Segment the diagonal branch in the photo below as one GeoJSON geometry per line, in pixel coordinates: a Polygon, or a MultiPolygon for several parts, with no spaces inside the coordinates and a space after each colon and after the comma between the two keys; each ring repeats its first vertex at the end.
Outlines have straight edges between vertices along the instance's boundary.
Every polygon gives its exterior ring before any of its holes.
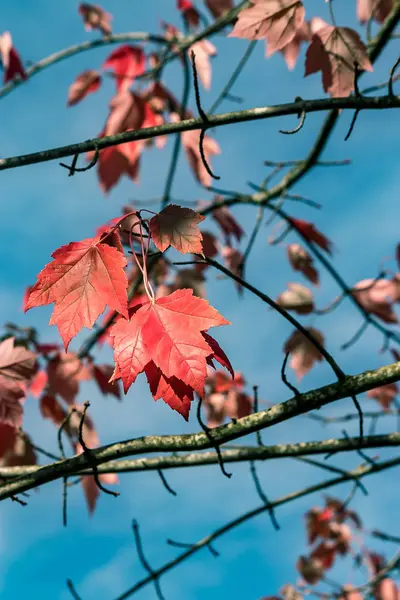
{"type": "Polygon", "coordinates": [[[208,449],[216,444],[220,445],[272,426],[344,398],[361,393],[383,384],[400,380],[400,361],[372,371],[366,371],[354,376],[347,376],[342,380],[291,398],[264,411],[259,412],[213,429],[213,445],[204,433],[157,436],[149,436],[125,441],[91,450],[91,461],[83,454],[42,467],[35,471],[0,485],[0,500],[47,483],[70,475],[85,468],[89,468],[94,464],[98,465],[115,459],[147,453],[187,451],[208,449]]]}

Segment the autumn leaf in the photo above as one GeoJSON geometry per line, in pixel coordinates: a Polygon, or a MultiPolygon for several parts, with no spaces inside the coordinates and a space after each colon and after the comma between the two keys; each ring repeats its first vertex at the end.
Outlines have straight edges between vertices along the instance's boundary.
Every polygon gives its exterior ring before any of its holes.
{"type": "Polygon", "coordinates": [[[136,78],[144,73],[146,60],[143,49],[138,46],[128,45],[122,45],[112,52],[103,64],[103,69],[112,69],[116,80],[116,85],[118,92],[125,91],[129,89],[136,78]]]}
{"type": "Polygon", "coordinates": [[[0,465],[7,467],[15,467],[20,466],[33,465],[37,463],[37,457],[29,436],[24,431],[19,431],[13,426],[7,423],[0,422],[0,465]]]}
{"type": "Polygon", "coordinates": [[[375,315],[383,321],[387,323],[397,323],[398,319],[392,307],[391,303],[396,292],[396,285],[386,280],[380,279],[366,279],[359,282],[353,286],[352,291],[353,296],[367,313],[375,315]]]}
{"type": "MultiPolygon", "coordinates": [[[[133,182],[138,183],[139,179],[140,155],[138,151],[135,159],[131,161],[120,151],[119,146],[105,148],[100,151],[97,163],[97,173],[101,189],[107,194],[119,181],[122,176],[125,175],[130,178],[133,182]]],[[[88,160],[93,159],[93,153],[89,153],[88,160]]],[[[136,144],[136,142],[132,142],[129,144],[136,144]]]]}
{"type": "Polygon", "coordinates": [[[314,306],[312,293],[310,289],[300,284],[294,283],[288,283],[288,289],[279,295],[276,301],[278,305],[288,310],[293,310],[299,314],[309,314],[314,310],[314,306]]]}
{"type": "MultiPolygon", "coordinates": [[[[231,247],[231,236],[235,238],[239,243],[241,239],[245,234],[244,231],[240,225],[236,220],[227,206],[222,206],[217,208],[212,211],[212,218],[216,221],[226,237],[226,245],[231,247]]],[[[219,197],[215,197],[215,201],[218,201],[219,197]]]]}
{"type": "Polygon", "coordinates": [[[248,8],[245,8],[239,13],[237,21],[233,30],[228,37],[237,37],[252,40],[257,40],[266,38],[268,46],[267,56],[271,56],[275,52],[281,49],[291,42],[295,36],[298,29],[303,25],[305,14],[305,10],[301,0],[251,0],[253,5],[248,8]]]}
{"type": "Polygon", "coordinates": [[[106,305],[127,317],[127,279],[124,270],[127,262],[124,256],[116,248],[109,246],[103,238],[98,236],[78,242],[73,242],[56,250],[52,255],[54,260],[46,265],[44,269],[39,273],[37,283],[32,287],[26,307],[26,311],[34,307],[54,303],[54,308],[50,324],[57,324],[66,352],[72,338],[84,327],[92,328],[99,315],[104,311],[106,305]]]}
{"type": "Polygon", "coordinates": [[[200,22],[200,17],[199,13],[196,8],[190,0],[177,0],[177,8],[181,11],[183,19],[184,19],[187,27],[190,28],[195,29],[199,26],[200,22]]]}
{"type": "Polygon", "coordinates": [[[14,337],[9,337],[0,343],[0,421],[19,427],[22,425],[22,409],[21,400],[25,397],[27,385],[37,370],[36,355],[32,352],[27,350],[22,346],[14,346],[14,337]]]}
{"type": "MultiPolygon", "coordinates": [[[[316,361],[322,361],[323,357],[322,355],[312,342],[299,331],[295,330],[286,342],[284,346],[284,353],[290,353],[291,355],[290,365],[294,370],[299,381],[304,375],[310,371],[316,361]]],[[[321,332],[314,328],[307,328],[307,330],[322,346],[324,343],[324,338],[321,332]]]]}
{"type": "Polygon", "coordinates": [[[75,353],[70,352],[68,353],[61,352],[48,362],[47,369],[47,380],[49,393],[60,395],[68,404],[73,404],[79,391],[79,387],[80,381],[89,379],[91,377],[90,373],[75,353]]]}
{"type": "MultiPolygon", "coordinates": [[[[176,378],[203,396],[206,376],[206,361],[208,356],[220,356],[215,347],[210,347],[202,333],[211,327],[229,324],[207,301],[193,296],[192,290],[179,290],[169,295],[137,306],[129,321],[121,319],[112,327],[110,334],[114,341],[114,355],[116,367],[112,380],[122,378],[125,394],[140,372],[154,371],[153,366],[147,367],[151,361],[162,373],[153,391],[160,397],[160,385],[164,392],[168,383],[168,397],[171,397],[171,386],[175,396],[179,394],[171,378],[176,378]]],[[[185,396],[190,397],[185,391],[185,396]]],[[[152,375],[149,380],[153,381],[152,375]]]]}
{"type": "Polygon", "coordinates": [[[217,51],[214,45],[208,39],[203,39],[190,46],[188,50],[188,54],[191,59],[192,51],[195,56],[195,62],[197,74],[202,84],[206,90],[209,90],[211,86],[211,79],[212,75],[210,57],[216,56],[217,51]]]}
{"type": "Polygon", "coordinates": [[[323,234],[316,228],[314,224],[301,219],[298,219],[290,217],[288,221],[302,237],[309,242],[312,242],[316,244],[328,253],[331,254],[332,252],[332,242],[323,234]]]}
{"type": "Polygon", "coordinates": [[[88,31],[95,29],[100,30],[104,36],[109,36],[112,32],[110,22],[113,18],[111,14],[106,12],[99,6],[86,3],[81,3],[79,6],[79,12],[83,18],[85,29],[88,31]]]}
{"type": "Polygon", "coordinates": [[[318,30],[314,35],[311,43],[307,50],[305,68],[305,76],[321,71],[324,91],[328,93],[333,97],[346,97],[354,90],[355,68],[356,62],[358,70],[373,71],[373,68],[369,60],[366,47],[356,31],[347,27],[327,26],[318,30]]]}
{"type": "Polygon", "coordinates": [[[385,412],[389,412],[391,404],[392,404],[399,392],[398,388],[397,383],[393,382],[394,383],[384,384],[372,389],[367,392],[367,397],[377,400],[382,407],[385,412]]]}
{"type": "Polygon", "coordinates": [[[372,18],[379,23],[383,23],[390,13],[393,7],[393,0],[357,0],[357,16],[359,20],[362,24],[366,23],[372,18]]]}
{"type": "Polygon", "coordinates": [[[149,223],[149,228],[152,240],[158,249],[163,253],[170,245],[183,254],[191,252],[194,253],[202,254],[203,250],[202,245],[202,234],[197,225],[206,218],[189,208],[184,208],[173,204],[169,204],[161,212],[153,216],[149,223]]]}
{"type": "Polygon", "coordinates": [[[16,78],[26,79],[27,75],[23,66],[19,55],[15,48],[13,47],[11,34],[7,31],[0,35],[0,55],[4,73],[3,78],[3,82],[6,83],[16,78]]]}
{"type": "Polygon", "coordinates": [[[314,285],[318,285],[319,281],[319,276],[318,271],[314,268],[313,263],[313,258],[301,245],[296,243],[288,244],[287,253],[289,261],[293,269],[296,271],[302,272],[305,277],[311,281],[314,285]]]}
{"type": "MultiPolygon", "coordinates": [[[[193,131],[186,131],[181,134],[182,143],[190,166],[195,177],[199,183],[206,187],[211,186],[212,179],[203,162],[200,153],[200,130],[195,130],[193,131]]],[[[205,134],[204,139],[203,148],[206,161],[210,164],[210,157],[221,153],[220,147],[214,139],[205,134]]]]}
{"type": "Polygon", "coordinates": [[[97,91],[99,89],[101,82],[101,77],[97,71],[93,70],[86,70],[79,75],[71,85],[69,89],[68,96],[68,106],[72,106],[78,103],[90,93],[97,91]]]}
{"type": "Polygon", "coordinates": [[[208,9],[211,13],[215,19],[216,19],[222,16],[233,8],[233,0],[205,0],[205,3],[208,9]]]}
{"type": "Polygon", "coordinates": [[[115,368],[111,365],[103,364],[101,365],[93,365],[93,377],[97,384],[101,392],[105,395],[109,394],[114,395],[117,399],[121,399],[121,393],[118,381],[109,382],[115,368]]]}
{"type": "Polygon", "coordinates": [[[47,384],[48,378],[47,371],[43,370],[39,370],[35,375],[31,381],[29,387],[29,393],[33,395],[37,400],[41,396],[47,384]]]}
{"type": "Polygon", "coordinates": [[[305,581],[313,586],[323,578],[325,570],[321,560],[315,558],[300,556],[296,564],[296,567],[305,581]]]}
{"type": "MultiPolygon", "coordinates": [[[[242,252],[235,248],[227,246],[224,246],[221,250],[221,254],[228,269],[235,275],[241,278],[243,277],[244,258],[242,252]]],[[[235,281],[235,284],[239,294],[243,294],[243,289],[241,283],[235,281]]]]}
{"type": "Polygon", "coordinates": [[[150,361],[145,368],[145,372],[154,400],[163,399],[165,403],[180,414],[187,420],[188,420],[191,403],[194,397],[194,393],[193,388],[174,376],[167,378],[160,369],[156,366],[154,362],[150,361]]]}

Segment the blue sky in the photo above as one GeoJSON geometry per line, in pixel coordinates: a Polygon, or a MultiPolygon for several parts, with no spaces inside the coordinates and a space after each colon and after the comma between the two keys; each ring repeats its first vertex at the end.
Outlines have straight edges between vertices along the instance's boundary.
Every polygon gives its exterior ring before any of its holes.
{"type": "MultiPolygon", "coordinates": [[[[169,496],[155,473],[122,475],[119,499],[101,496],[95,515],[89,519],[80,487],[72,488],[69,497],[69,524],[65,530],[61,523],[61,485],[56,482],[30,494],[28,508],[9,502],[2,503],[0,515],[0,592],[4,598],[34,597],[67,600],[65,578],[72,577],[84,600],[111,600],[143,575],[129,526],[133,517],[139,520],[146,553],[154,568],[177,553],[165,543],[166,538],[194,542],[224,522],[259,504],[247,466],[234,464],[232,480],[224,479],[216,466],[166,473],[178,497],[169,496]]],[[[140,186],[124,180],[107,198],[101,193],[94,170],[71,178],[55,162],[2,172],[2,217],[0,221],[0,304],[4,320],[38,328],[44,341],[58,341],[57,331],[47,326],[51,309],[41,308],[24,315],[20,309],[23,292],[59,245],[92,236],[96,227],[119,214],[122,203],[161,196],[169,164],[172,142],[170,138],[166,150],[147,150],[142,162],[140,186]]],[[[351,140],[344,142],[351,115],[342,115],[323,158],[328,160],[352,158],[352,167],[315,169],[292,190],[323,204],[321,212],[289,201],[284,206],[291,215],[313,221],[335,244],[334,264],[349,284],[377,275],[381,258],[393,255],[398,238],[398,143],[399,113],[361,113],[351,140]]],[[[302,516],[309,507],[323,502],[320,494],[283,507],[277,514],[282,529],[275,533],[266,514],[218,540],[219,560],[204,550],[162,579],[166,599],[212,600],[223,597],[251,600],[277,593],[282,584],[296,581],[295,563],[299,554],[307,552],[302,516]]],[[[99,68],[110,50],[106,48],[82,54],[41,73],[0,101],[0,153],[3,158],[94,137],[102,128],[114,89],[107,78],[101,90],[70,110],[65,107],[69,84],[84,69],[99,68]]],[[[243,372],[250,385],[259,384],[261,398],[274,403],[289,397],[280,377],[282,346],[292,329],[247,292],[240,300],[232,283],[210,273],[207,287],[210,301],[233,323],[216,333],[236,369],[243,372]]],[[[282,136],[277,131],[297,124],[293,117],[221,128],[214,133],[223,153],[212,161],[222,187],[248,192],[247,181],[260,182],[266,172],[262,161],[299,159],[307,152],[324,118],[317,114],[308,116],[304,128],[295,136],[282,136]]],[[[0,10],[2,29],[10,31],[23,60],[34,62],[57,50],[98,35],[85,32],[77,12],[78,2],[20,1],[4,3],[0,10]]],[[[100,438],[105,443],[146,434],[191,432],[198,429],[195,416],[187,424],[161,402],[154,403],[140,378],[122,403],[100,396],[92,384],[82,386],[81,401],[88,399],[100,438]]],[[[303,79],[303,53],[295,70],[289,73],[280,54],[266,61],[262,41],[232,92],[244,98],[243,108],[291,101],[297,94],[305,98],[322,97],[319,74],[303,79]]],[[[327,345],[347,372],[354,373],[390,362],[390,357],[378,353],[382,340],[372,328],[345,354],[338,349],[358,328],[361,317],[348,302],[323,319],[303,316],[302,322],[322,329],[327,345]]],[[[288,267],[284,247],[267,245],[270,229],[262,227],[245,274],[250,282],[275,298],[289,281],[306,283],[288,267]]],[[[397,470],[366,480],[369,496],[356,495],[353,505],[368,527],[392,531],[398,510],[397,470]]],[[[174,0],[144,2],[121,0],[117,3],[103,1],[102,6],[114,14],[113,31],[149,31],[158,33],[161,19],[179,24],[174,0]]],[[[271,499],[321,480],[325,474],[290,459],[258,466],[260,477],[271,499]]],[[[213,90],[201,93],[204,107],[210,106],[246,48],[246,41],[214,37],[219,54],[213,65],[213,90]]],[[[318,427],[312,420],[302,417],[264,433],[265,444],[340,436],[341,426],[318,427]]],[[[37,443],[49,449],[56,447],[55,429],[41,419],[35,399],[26,400],[25,427],[37,443]]],[[[188,200],[211,199],[212,195],[195,182],[182,155],[171,195],[188,200]]],[[[363,86],[383,81],[398,52],[398,41],[394,41],[374,70],[363,79],[363,86]]],[[[325,306],[338,292],[334,283],[321,269],[321,287],[314,292],[317,306],[325,306]]],[[[320,364],[298,386],[307,389],[333,381],[327,365],[320,364]]],[[[337,22],[355,26],[355,1],[335,1],[337,22]]],[[[256,219],[256,208],[237,206],[232,211],[248,232],[256,219]]],[[[165,83],[179,97],[182,80],[177,65],[167,68],[165,83]]],[[[327,5],[319,0],[306,0],[307,13],[328,18],[327,5]]],[[[347,563],[341,562],[332,577],[356,583],[347,563]]],[[[324,409],[325,416],[352,411],[349,399],[324,409]]],[[[335,466],[357,466],[358,456],[335,458],[335,466]]],[[[396,430],[396,422],[388,417],[377,426],[380,433],[396,430]]],[[[152,586],[137,594],[139,600],[156,598],[152,586]]],[[[347,484],[330,492],[344,498],[351,487],[347,484]]],[[[225,101],[220,111],[236,109],[237,105],[225,101]]],[[[365,409],[374,409],[374,403],[363,397],[365,409]]],[[[106,348],[99,355],[110,362],[111,354],[106,348]]],[[[215,231],[214,224],[205,221],[205,228],[215,231]]],[[[356,433],[356,424],[348,426],[348,433],[356,433]]],[[[381,458],[395,453],[379,451],[381,458]]],[[[79,348],[80,336],[71,348],[79,348]]]]}

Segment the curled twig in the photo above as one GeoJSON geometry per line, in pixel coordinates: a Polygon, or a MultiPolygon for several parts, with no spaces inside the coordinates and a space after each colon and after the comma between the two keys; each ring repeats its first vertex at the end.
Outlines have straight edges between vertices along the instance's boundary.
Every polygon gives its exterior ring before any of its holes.
{"type": "Polygon", "coordinates": [[[83,451],[88,458],[90,463],[93,470],[93,476],[96,484],[100,490],[107,494],[117,497],[121,494],[112,490],[107,489],[100,481],[96,463],[92,460],[92,454],[91,449],[88,448],[83,438],[83,427],[86,414],[88,407],[89,409],[90,404],[87,400],[83,405],[84,407],[81,416],[78,431],[78,436],[79,442],[82,447],[83,451]]]}
{"type": "Polygon", "coordinates": [[[69,170],[68,177],[73,176],[77,172],[84,172],[89,170],[94,167],[97,163],[99,156],[99,150],[96,146],[94,155],[92,159],[89,164],[85,167],[80,168],[76,167],[77,162],[78,160],[79,154],[74,154],[71,165],[68,165],[64,163],[59,163],[59,165],[69,170]]]}
{"type": "Polygon", "coordinates": [[[288,381],[287,377],[285,372],[287,363],[290,353],[291,352],[287,352],[283,361],[281,371],[281,378],[283,382],[295,395],[295,396],[299,396],[300,394],[299,390],[292,384],[288,381]]]}
{"type": "Polygon", "coordinates": [[[160,468],[157,472],[164,486],[169,493],[174,496],[177,496],[177,492],[171,488],[162,470],[160,468]]]}
{"type": "Polygon", "coordinates": [[[219,445],[215,443],[212,436],[210,432],[210,428],[203,422],[201,415],[202,398],[203,397],[199,396],[199,400],[197,408],[197,418],[200,425],[210,442],[213,446],[217,454],[218,460],[219,465],[222,472],[227,478],[231,478],[232,474],[233,473],[229,473],[225,470],[219,445]]]}
{"type": "Polygon", "coordinates": [[[206,132],[209,127],[209,120],[207,115],[202,108],[201,103],[199,87],[198,78],[195,59],[195,54],[192,50],[191,54],[192,64],[194,83],[196,103],[198,111],[203,123],[200,134],[199,146],[200,154],[203,164],[207,172],[213,179],[218,180],[221,178],[215,175],[208,164],[205,156],[204,147],[204,140],[206,132]]]}
{"type": "MultiPolygon", "coordinates": [[[[298,126],[291,130],[279,130],[280,134],[290,135],[294,134],[300,131],[304,125],[306,118],[306,112],[304,108],[298,115],[300,122],[298,126]]],[[[302,98],[298,96],[295,98],[295,102],[301,102],[302,98]]]]}

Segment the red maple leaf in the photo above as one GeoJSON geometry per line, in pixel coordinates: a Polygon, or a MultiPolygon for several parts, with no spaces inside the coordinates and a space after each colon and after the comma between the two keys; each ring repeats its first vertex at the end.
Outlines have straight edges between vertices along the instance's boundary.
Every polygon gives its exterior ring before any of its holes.
{"type": "Polygon", "coordinates": [[[177,7],[181,12],[186,24],[188,28],[192,28],[194,29],[198,27],[200,23],[200,17],[199,13],[193,4],[190,0],[177,0],[177,7]]]}
{"type": "Polygon", "coordinates": [[[113,373],[114,369],[113,365],[102,364],[104,365],[93,365],[93,377],[98,385],[101,392],[105,395],[109,394],[114,396],[119,399],[121,398],[121,393],[118,381],[111,382],[109,381],[113,373]]]}
{"type": "Polygon", "coordinates": [[[318,271],[314,268],[313,263],[313,258],[301,245],[296,243],[288,244],[287,250],[288,258],[291,265],[294,270],[302,272],[305,277],[311,281],[314,285],[318,285],[319,281],[319,275],[318,271]]]}
{"type": "Polygon", "coordinates": [[[292,218],[288,218],[289,222],[303,238],[309,242],[313,242],[319,246],[328,253],[331,254],[332,250],[332,242],[323,234],[317,229],[313,223],[300,219],[292,218]]]}
{"type": "MultiPolygon", "coordinates": [[[[299,381],[306,373],[310,371],[316,361],[322,361],[323,357],[314,344],[299,331],[296,330],[285,343],[284,348],[284,353],[291,353],[290,365],[294,370],[299,381]]],[[[316,328],[307,328],[309,332],[320,344],[324,344],[324,337],[316,328]]]]}
{"type": "Polygon", "coordinates": [[[206,218],[191,209],[169,204],[161,212],[152,217],[149,224],[150,231],[153,242],[160,251],[164,252],[169,246],[173,246],[175,249],[184,254],[189,252],[202,254],[203,250],[202,245],[202,235],[197,225],[206,218]]]}
{"type": "Polygon", "coordinates": [[[22,346],[14,346],[14,338],[10,337],[0,343],[0,421],[9,423],[19,428],[22,423],[22,409],[21,400],[25,397],[27,385],[29,381],[35,373],[37,368],[36,355],[32,352],[27,350],[22,346]]]}
{"type": "Polygon", "coordinates": [[[369,60],[366,47],[356,31],[347,27],[335,27],[329,25],[318,30],[314,35],[311,43],[307,50],[305,69],[305,76],[321,71],[324,91],[329,93],[332,97],[346,97],[353,91],[355,78],[355,62],[359,70],[374,71],[369,60]]]}
{"type": "Polygon", "coordinates": [[[82,17],[84,22],[85,29],[88,31],[95,29],[100,30],[104,36],[109,36],[112,32],[110,22],[113,18],[111,14],[105,11],[99,6],[86,3],[81,3],[78,10],[82,17]]]}
{"type": "MultiPolygon", "coordinates": [[[[187,387],[203,396],[206,376],[207,358],[211,356],[223,364],[229,364],[228,359],[215,342],[209,344],[203,333],[211,327],[229,324],[208,302],[193,295],[192,290],[178,290],[167,296],[137,306],[129,321],[121,319],[112,327],[110,334],[114,341],[114,355],[116,368],[112,379],[122,378],[125,394],[140,373],[145,371],[151,384],[152,391],[156,398],[163,397],[165,401],[173,396],[173,408],[177,411],[176,404],[177,397],[183,403],[192,396],[187,387]],[[177,383],[175,379],[180,380],[184,386],[177,383]],[[153,368],[160,369],[161,375],[153,368]]],[[[182,408],[182,415],[186,411],[182,408]]]]}
{"type": "Polygon", "coordinates": [[[103,64],[103,69],[113,69],[116,81],[116,85],[118,92],[125,91],[129,89],[136,77],[143,74],[145,70],[145,65],[146,59],[143,49],[138,46],[128,45],[122,45],[112,52],[103,64]]]}
{"type": "Polygon", "coordinates": [[[371,17],[380,24],[387,18],[391,11],[393,7],[393,0],[357,0],[357,14],[358,18],[362,24],[368,22],[371,17]]]}
{"type": "Polygon", "coordinates": [[[72,404],[78,394],[80,381],[91,379],[91,374],[75,353],[70,352],[68,353],[61,352],[48,362],[47,371],[49,392],[61,396],[67,403],[72,404]]]}
{"type": "Polygon", "coordinates": [[[71,85],[69,88],[67,105],[72,106],[78,103],[90,93],[97,91],[99,89],[101,82],[101,77],[97,71],[93,70],[86,70],[79,75],[71,85]]]}
{"type": "Polygon", "coordinates": [[[57,325],[66,350],[72,338],[84,327],[92,328],[99,315],[104,311],[106,305],[127,317],[127,279],[124,269],[127,263],[124,255],[115,248],[107,244],[104,237],[97,236],[78,242],[73,242],[56,250],[52,255],[54,260],[46,265],[44,269],[39,273],[37,282],[31,290],[25,311],[38,306],[54,303],[54,308],[50,323],[57,325]]]}
{"type": "Polygon", "coordinates": [[[381,386],[372,389],[367,392],[367,397],[375,399],[379,402],[385,412],[389,412],[391,404],[399,393],[397,383],[393,382],[394,383],[385,384],[381,386]]]}
{"type": "MultiPolygon", "coordinates": [[[[227,206],[222,206],[217,208],[212,211],[212,218],[216,221],[226,237],[226,245],[231,247],[231,236],[233,236],[239,243],[241,239],[245,234],[244,231],[232,214],[227,206]]],[[[222,198],[218,195],[215,199],[215,203],[222,198]]]]}
{"type": "Polygon", "coordinates": [[[4,83],[13,80],[16,76],[26,80],[27,76],[19,55],[15,48],[13,47],[11,34],[7,31],[0,35],[0,56],[4,71],[3,79],[4,83]]]}
{"type": "Polygon", "coordinates": [[[252,4],[249,8],[245,8],[239,13],[237,21],[233,30],[228,37],[237,37],[252,40],[267,39],[268,47],[268,56],[281,49],[291,42],[299,28],[303,25],[305,14],[305,10],[301,0],[251,0],[252,4]]]}

